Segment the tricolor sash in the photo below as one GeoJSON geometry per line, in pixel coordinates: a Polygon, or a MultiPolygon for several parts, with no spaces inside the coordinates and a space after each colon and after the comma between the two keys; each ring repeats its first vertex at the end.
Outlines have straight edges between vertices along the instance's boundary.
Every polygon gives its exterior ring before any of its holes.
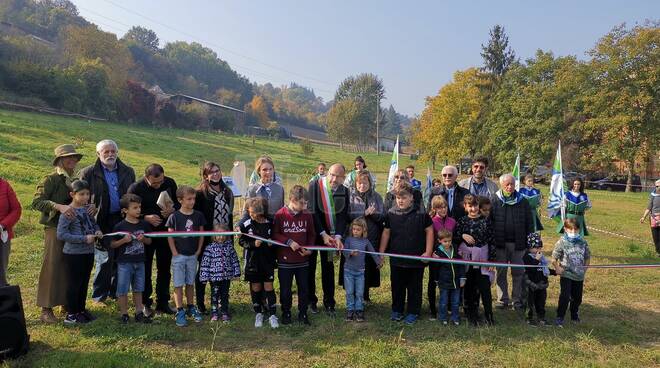
{"type": "Polygon", "coordinates": [[[334,237],[335,233],[336,216],[335,212],[333,196],[329,181],[329,176],[318,180],[321,198],[321,202],[323,209],[324,214],[329,231],[330,235],[334,237]]]}

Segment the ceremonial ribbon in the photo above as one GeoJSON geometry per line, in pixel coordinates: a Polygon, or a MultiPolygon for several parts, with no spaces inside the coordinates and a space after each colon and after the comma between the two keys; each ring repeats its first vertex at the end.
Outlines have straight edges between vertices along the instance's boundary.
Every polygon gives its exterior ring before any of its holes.
{"type": "MultiPolygon", "coordinates": [[[[458,259],[436,258],[413,255],[386,253],[388,252],[375,252],[364,250],[356,250],[357,252],[376,255],[384,257],[397,258],[429,262],[470,265],[483,267],[512,268],[538,268],[540,265],[531,265],[507,263],[474,261],[458,259]]],[[[269,239],[263,238],[252,234],[228,231],[223,232],[211,231],[202,231],[180,232],[175,231],[173,232],[154,232],[144,233],[144,236],[149,238],[186,237],[219,236],[233,236],[244,235],[263,242],[283,247],[290,247],[289,245],[269,239]]],[[[607,268],[620,269],[653,268],[660,268],[660,262],[653,264],[607,264],[583,266],[585,268],[596,268],[603,269],[607,268]]],[[[315,246],[300,245],[307,250],[328,251],[338,251],[337,248],[326,246],[315,246]]],[[[129,235],[134,236],[127,232],[115,232],[104,234],[103,237],[122,236],[129,235]]]]}

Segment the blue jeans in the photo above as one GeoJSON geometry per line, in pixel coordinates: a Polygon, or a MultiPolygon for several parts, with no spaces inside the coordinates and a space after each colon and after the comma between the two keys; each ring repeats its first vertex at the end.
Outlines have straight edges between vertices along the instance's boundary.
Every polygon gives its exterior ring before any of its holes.
{"type": "Polygon", "coordinates": [[[145,283],[145,266],[144,262],[130,262],[122,263],[118,262],[117,265],[118,273],[117,280],[117,296],[126,296],[131,288],[134,293],[141,293],[144,291],[145,283]]]}
{"type": "Polygon", "coordinates": [[[460,289],[440,289],[440,294],[438,306],[438,319],[441,321],[448,321],[448,303],[451,303],[452,321],[459,322],[459,311],[460,289]]]}
{"type": "Polygon", "coordinates": [[[345,268],[344,271],[344,286],[346,294],[347,311],[364,311],[364,299],[363,301],[365,278],[365,274],[364,270],[360,271],[356,271],[345,268]]]}

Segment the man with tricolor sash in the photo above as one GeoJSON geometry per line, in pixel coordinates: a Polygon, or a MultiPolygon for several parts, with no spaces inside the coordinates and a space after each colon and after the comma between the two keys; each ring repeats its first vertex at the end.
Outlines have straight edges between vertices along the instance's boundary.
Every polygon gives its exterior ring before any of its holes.
{"type": "MultiPolygon", "coordinates": [[[[312,181],[309,185],[309,195],[310,199],[308,207],[313,216],[315,228],[317,232],[316,243],[343,249],[343,237],[350,222],[349,212],[350,206],[350,197],[349,190],[343,184],[345,177],[345,167],[341,164],[335,163],[330,168],[326,177],[312,181]]],[[[333,258],[334,252],[325,251],[320,254],[323,295],[323,304],[327,313],[334,314],[336,302],[334,296],[335,287],[333,258]]],[[[318,251],[313,251],[309,261],[309,290],[310,308],[313,313],[318,313],[317,305],[318,301],[316,294],[316,267],[318,251]]]]}

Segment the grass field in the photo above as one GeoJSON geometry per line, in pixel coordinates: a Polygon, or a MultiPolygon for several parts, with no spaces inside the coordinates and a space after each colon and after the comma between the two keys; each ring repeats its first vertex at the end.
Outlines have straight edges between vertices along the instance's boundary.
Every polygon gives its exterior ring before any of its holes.
{"type": "MultiPolygon", "coordinates": [[[[31,350],[27,356],[4,364],[13,367],[324,367],[356,366],[387,367],[445,366],[458,367],[539,367],[575,366],[647,367],[660,365],[660,270],[590,270],[587,275],[580,325],[567,324],[565,329],[530,327],[513,311],[495,311],[496,326],[488,328],[445,328],[424,318],[412,328],[389,321],[390,300],[388,267],[383,267],[381,287],[371,294],[373,302],[366,309],[367,322],[358,324],[343,322],[344,292],[337,290],[338,316],[335,320],[322,314],[311,316],[312,327],[306,328],[296,325],[275,330],[254,328],[248,288],[245,282],[233,282],[231,292],[232,323],[226,325],[206,322],[178,329],[170,318],[158,317],[153,325],[119,325],[117,305],[90,309],[101,318],[96,322],[80,327],[42,324],[38,320],[39,310],[35,305],[36,283],[42,258],[43,236],[37,213],[28,207],[38,181],[51,170],[52,149],[59,144],[77,142],[85,155],[79,169],[93,162],[95,142],[109,137],[119,142],[121,159],[135,168],[138,175],[148,163],[159,162],[179,184],[197,184],[198,167],[206,158],[218,162],[227,170],[235,160],[245,160],[248,167],[260,153],[272,155],[287,185],[306,181],[318,161],[351,163],[355,154],[342,152],[335,148],[318,146],[310,157],[304,157],[298,145],[259,138],[253,145],[252,138],[174,130],[156,130],[137,126],[82,121],[35,114],[0,111],[0,175],[12,183],[24,208],[23,216],[15,232],[19,235],[13,242],[9,268],[10,282],[21,286],[28,329],[31,336],[31,350]]],[[[589,224],[601,229],[630,235],[643,241],[633,241],[595,232],[588,238],[594,258],[591,263],[647,263],[658,262],[651,245],[648,224],[641,225],[638,220],[647,201],[647,194],[596,192],[590,193],[594,207],[586,217],[589,224]]],[[[369,168],[378,173],[378,182],[384,183],[390,155],[365,154],[369,168]]],[[[553,320],[558,296],[558,280],[553,278],[548,292],[548,319],[553,320]]],[[[544,236],[546,255],[551,250],[557,235],[546,229],[544,236]]],[[[423,164],[419,162],[418,177],[423,175],[423,164]]],[[[544,220],[548,228],[552,222],[544,220]]]]}

